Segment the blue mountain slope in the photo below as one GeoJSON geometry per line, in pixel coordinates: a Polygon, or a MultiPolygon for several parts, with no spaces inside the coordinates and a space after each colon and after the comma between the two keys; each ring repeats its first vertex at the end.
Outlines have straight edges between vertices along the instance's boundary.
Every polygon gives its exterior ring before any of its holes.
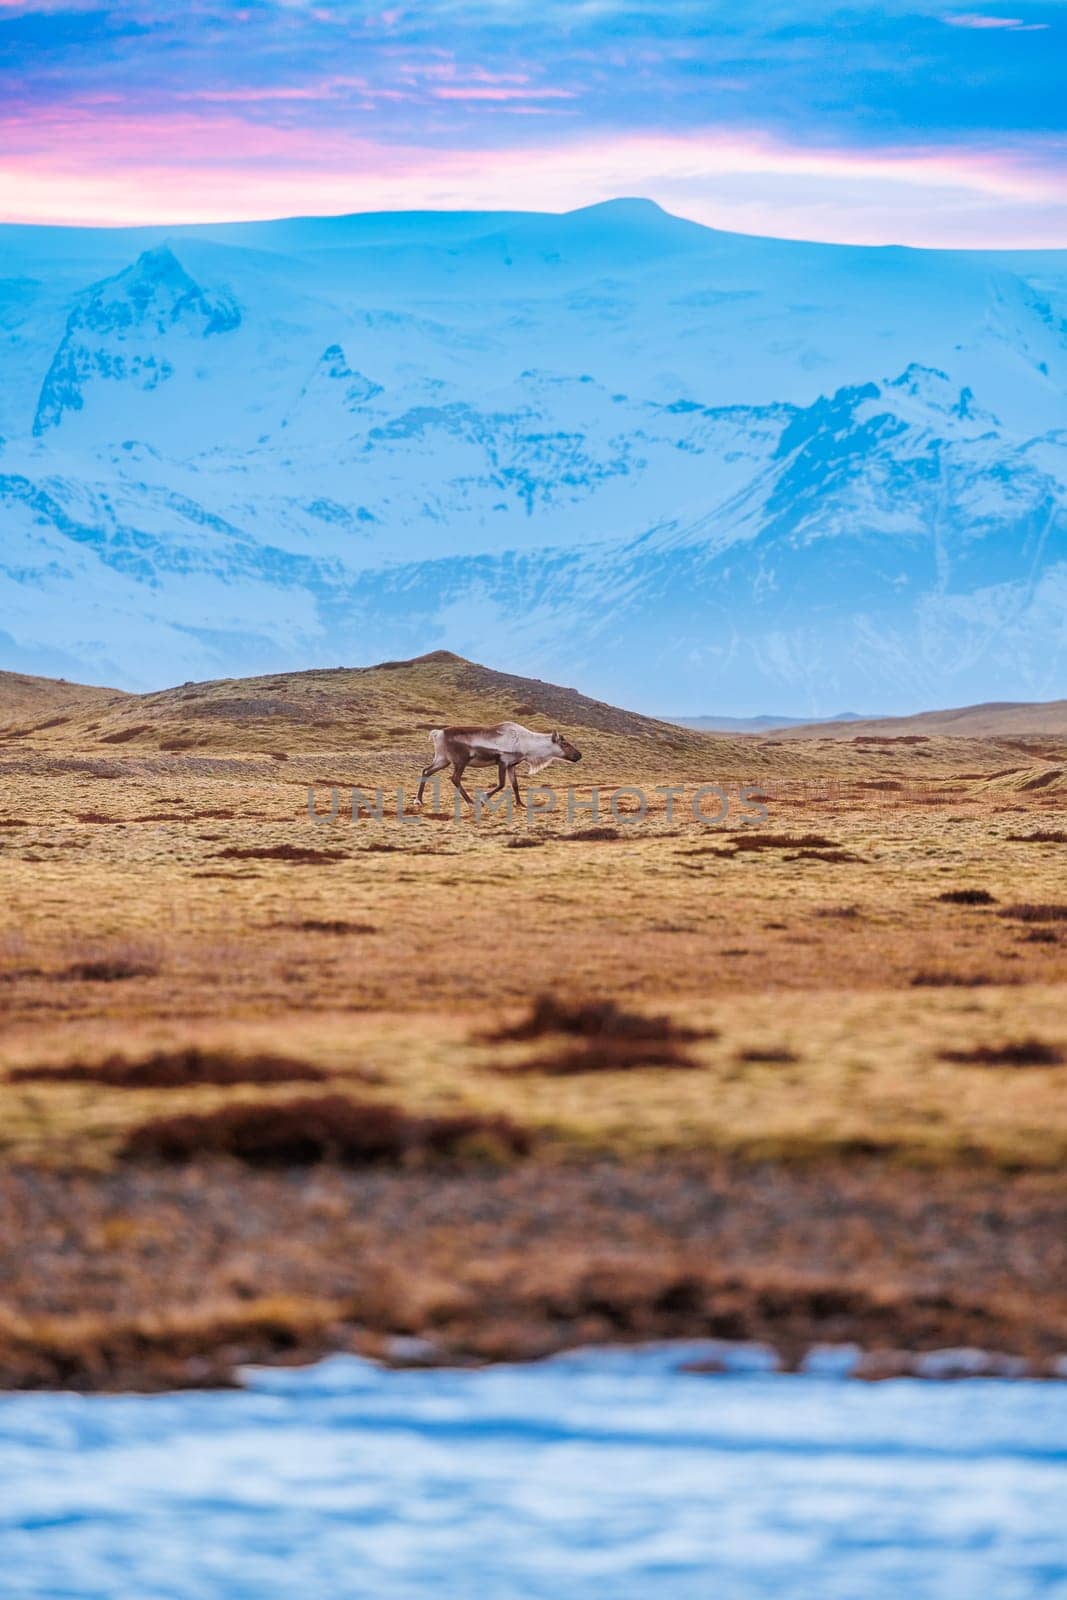
{"type": "Polygon", "coordinates": [[[868,711],[1063,693],[1067,675],[1067,254],[869,250],[728,236],[671,217],[646,201],[620,201],[563,216],[421,213],[157,230],[0,229],[0,666],[62,660],[66,674],[144,688],[184,678],[395,656],[446,646],[527,673],[575,678],[605,697],[645,707],[817,716],[860,701],[868,711]]]}

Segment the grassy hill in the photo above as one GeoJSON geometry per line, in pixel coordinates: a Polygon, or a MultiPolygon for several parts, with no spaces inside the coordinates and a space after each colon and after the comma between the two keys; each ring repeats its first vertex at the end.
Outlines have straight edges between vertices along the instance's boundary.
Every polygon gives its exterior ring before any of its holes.
{"type": "Polygon", "coordinates": [[[1067,698],[1048,702],[989,702],[961,708],[930,711],[909,716],[809,723],[778,728],[774,737],[784,739],[834,738],[840,740],[868,736],[905,736],[915,734],[961,738],[1000,738],[1049,735],[1067,739],[1067,698]]]}
{"type": "Polygon", "coordinates": [[[862,783],[868,779],[928,780],[961,772],[995,779],[1007,769],[1017,782],[1067,757],[1067,701],[1043,706],[994,706],[908,718],[779,729],[763,735],[704,731],[641,715],[593,699],[571,688],[493,670],[443,650],[414,658],[359,668],[322,669],[195,683],[141,695],[0,673],[0,758],[17,760],[20,749],[44,757],[120,757],[165,760],[174,771],[192,771],[204,759],[269,763],[291,760],[294,779],[306,764],[328,755],[337,781],[395,782],[410,779],[430,756],[429,729],[450,723],[488,723],[511,718],[542,730],[561,729],[587,758],[574,777],[584,784],[655,782],[667,775],[694,783],[827,777],[862,783]]]}
{"type": "Polygon", "coordinates": [[[114,689],[84,685],[53,679],[0,670],[0,736],[17,726],[36,725],[63,714],[64,721],[86,711],[119,704],[133,697],[114,689]]]}
{"type": "Polygon", "coordinates": [[[572,689],[491,670],[442,650],[408,661],[387,662],[372,667],[325,669],[183,685],[155,693],[118,696],[106,691],[72,689],[68,700],[57,691],[52,699],[11,692],[0,682],[0,728],[9,744],[23,738],[58,746],[128,747],[130,751],[258,753],[291,755],[363,745],[382,753],[397,750],[428,752],[428,730],[449,723],[491,723],[510,718],[544,729],[558,727],[583,746],[598,749],[624,738],[631,749],[673,757],[708,750],[704,736],[593,700],[572,689]],[[46,724],[40,715],[62,705],[66,715],[46,724]]]}

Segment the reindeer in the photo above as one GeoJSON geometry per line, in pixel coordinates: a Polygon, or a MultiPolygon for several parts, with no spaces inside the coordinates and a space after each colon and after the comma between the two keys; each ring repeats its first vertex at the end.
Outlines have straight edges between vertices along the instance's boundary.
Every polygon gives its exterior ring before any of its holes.
{"type": "Polygon", "coordinates": [[[433,760],[423,769],[415,803],[421,806],[425,787],[429,778],[446,767],[452,765],[451,781],[465,801],[474,804],[462,781],[467,766],[497,766],[498,783],[485,797],[490,799],[502,790],[510,778],[516,801],[521,804],[517,773],[519,762],[528,761],[530,774],[537,773],[553,761],[564,760],[574,763],[583,759],[578,749],[558,732],[544,733],[534,731],[514,722],[504,722],[488,727],[455,726],[432,730],[430,736],[434,749],[433,760]]]}

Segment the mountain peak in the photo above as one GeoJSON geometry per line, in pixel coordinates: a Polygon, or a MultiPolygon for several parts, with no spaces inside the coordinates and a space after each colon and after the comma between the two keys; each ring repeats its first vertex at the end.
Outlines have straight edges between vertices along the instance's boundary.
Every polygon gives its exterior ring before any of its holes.
{"type": "Polygon", "coordinates": [[[169,337],[176,333],[200,339],[235,331],[241,324],[241,312],[229,293],[206,290],[189,275],[167,242],[142,252],[130,266],[92,286],[73,308],[40,392],[32,432],[38,437],[61,424],[67,415],[85,411],[88,395],[106,382],[110,396],[117,392],[112,386],[118,384],[144,392],[154,390],[174,376],[175,365],[169,337]]]}
{"type": "Polygon", "coordinates": [[[622,220],[647,221],[658,218],[667,218],[671,220],[681,220],[674,217],[656,202],[644,197],[630,197],[622,196],[573,209],[563,214],[568,217],[602,217],[622,220]]]}

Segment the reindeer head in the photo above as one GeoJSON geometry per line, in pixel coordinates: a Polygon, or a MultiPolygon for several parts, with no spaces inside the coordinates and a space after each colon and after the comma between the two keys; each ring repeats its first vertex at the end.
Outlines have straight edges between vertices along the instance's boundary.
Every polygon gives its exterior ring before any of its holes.
{"type": "Polygon", "coordinates": [[[579,762],[582,758],[581,753],[578,749],[557,731],[553,731],[551,737],[553,745],[558,754],[554,759],[563,759],[573,763],[579,762]]]}

